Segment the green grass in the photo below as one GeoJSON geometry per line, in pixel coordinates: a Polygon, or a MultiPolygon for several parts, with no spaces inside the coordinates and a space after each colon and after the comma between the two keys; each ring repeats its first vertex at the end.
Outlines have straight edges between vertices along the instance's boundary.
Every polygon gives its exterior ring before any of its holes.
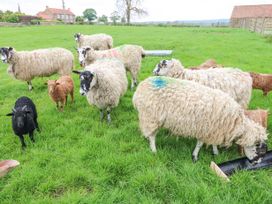
{"type": "MultiPolygon", "coordinates": [[[[1,63],[0,68],[0,159],[16,159],[22,164],[8,175],[0,180],[0,203],[137,203],[272,203],[272,173],[271,169],[252,172],[239,172],[232,176],[230,183],[222,182],[209,168],[210,161],[222,162],[239,157],[236,145],[227,150],[220,148],[220,155],[214,158],[211,154],[211,149],[203,148],[200,154],[200,160],[194,165],[191,160],[191,153],[195,145],[195,140],[183,138],[178,140],[165,130],[160,131],[157,137],[158,154],[154,155],[150,151],[148,143],[141,135],[138,125],[137,113],[133,108],[131,100],[133,92],[129,91],[122,99],[119,105],[112,113],[112,124],[100,123],[98,109],[89,105],[84,97],[79,96],[79,81],[78,76],[73,76],[76,85],[75,104],[69,104],[62,113],[57,111],[54,105],[47,95],[47,88],[43,84],[48,78],[33,79],[34,91],[28,92],[26,83],[12,79],[6,72],[7,66],[1,63]],[[11,119],[3,115],[10,112],[16,99],[24,95],[31,97],[37,105],[39,115],[38,119],[42,132],[35,134],[36,143],[32,144],[26,136],[27,150],[22,152],[18,138],[13,133],[11,125],[11,119]]],[[[221,64],[246,70],[267,73],[271,72],[271,62],[272,44],[266,39],[256,34],[241,30],[236,30],[225,28],[184,28],[85,26],[46,26],[40,27],[0,28],[0,46],[12,46],[18,50],[28,50],[51,47],[64,47],[76,54],[74,49],[75,43],[72,36],[76,31],[87,34],[104,32],[113,36],[115,45],[121,45],[126,43],[143,45],[145,49],[174,49],[173,57],[180,59],[185,66],[194,66],[200,64],[208,58],[214,58],[221,64]]],[[[272,93],[267,97],[263,97],[261,91],[254,91],[250,108],[271,108],[272,93]]],[[[162,58],[156,57],[148,57],[143,60],[140,81],[150,76],[155,65],[162,58]]],[[[272,131],[272,123],[270,119],[268,131],[272,131]]],[[[77,60],[75,68],[79,68],[77,60]]]]}

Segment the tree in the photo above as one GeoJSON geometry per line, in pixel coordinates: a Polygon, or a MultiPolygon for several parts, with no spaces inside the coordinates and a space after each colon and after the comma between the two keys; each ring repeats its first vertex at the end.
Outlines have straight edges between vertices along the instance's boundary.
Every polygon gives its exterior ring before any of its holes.
{"type": "Polygon", "coordinates": [[[76,23],[81,24],[85,23],[84,22],[84,18],[81,16],[76,16],[76,20],[75,18],[76,23]]]}
{"type": "Polygon", "coordinates": [[[83,12],[84,18],[88,19],[89,22],[91,22],[97,19],[97,14],[95,10],[91,8],[90,8],[88,9],[87,9],[83,12]]]}
{"type": "Polygon", "coordinates": [[[117,13],[119,12],[115,11],[111,14],[110,18],[114,25],[116,25],[116,24],[121,18],[121,16],[117,13]]]}
{"type": "Polygon", "coordinates": [[[125,17],[127,25],[128,24],[130,24],[132,15],[136,15],[141,16],[149,14],[144,10],[141,5],[143,0],[117,0],[116,4],[120,15],[125,17]]]}
{"type": "Polygon", "coordinates": [[[108,22],[108,17],[106,15],[102,15],[102,16],[98,18],[98,22],[103,22],[105,24],[109,23],[108,22]]]}

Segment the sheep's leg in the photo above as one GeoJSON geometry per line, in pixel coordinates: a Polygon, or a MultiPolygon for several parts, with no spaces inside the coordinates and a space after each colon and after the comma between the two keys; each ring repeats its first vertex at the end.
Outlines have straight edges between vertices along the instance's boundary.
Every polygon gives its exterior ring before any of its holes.
{"type": "Polygon", "coordinates": [[[34,123],[35,121],[35,126],[38,132],[40,132],[40,129],[36,118],[35,120],[34,123]]]}
{"type": "Polygon", "coordinates": [[[267,90],[263,90],[263,96],[267,96],[268,95],[268,91],[267,90]]]}
{"type": "Polygon", "coordinates": [[[155,153],[157,152],[156,148],[155,139],[156,136],[154,135],[152,135],[148,137],[150,145],[151,150],[154,154],[155,153]]]}
{"type": "Polygon", "coordinates": [[[67,105],[68,97],[68,95],[66,95],[65,105],[67,105]]]}
{"type": "Polygon", "coordinates": [[[32,83],[33,82],[29,81],[27,82],[29,91],[32,91],[33,89],[32,83]]]}
{"type": "Polygon", "coordinates": [[[196,147],[195,148],[192,154],[192,158],[193,162],[196,162],[198,159],[198,155],[200,150],[204,143],[200,141],[197,141],[196,147]]]}
{"type": "Polygon", "coordinates": [[[64,110],[64,106],[65,106],[67,99],[66,101],[66,97],[62,100],[64,101],[61,101],[60,111],[63,111],[64,110]]]}
{"type": "Polygon", "coordinates": [[[107,120],[109,124],[111,123],[111,119],[110,110],[108,107],[107,112],[107,120]]]}
{"type": "Polygon", "coordinates": [[[71,99],[72,104],[74,101],[74,97],[73,90],[70,94],[71,98],[71,99]]]}
{"type": "Polygon", "coordinates": [[[134,89],[134,79],[132,77],[131,82],[131,91],[135,90],[134,89]]]}
{"type": "Polygon", "coordinates": [[[100,111],[100,120],[102,121],[104,117],[104,110],[102,108],[100,111]]]}
{"type": "Polygon", "coordinates": [[[217,146],[218,145],[212,145],[213,151],[213,155],[218,155],[219,153],[217,146]]]}
{"type": "Polygon", "coordinates": [[[25,144],[23,135],[19,135],[19,138],[21,142],[22,147],[23,151],[26,147],[26,144],[25,144]]]}
{"type": "Polygon", "coordinates": [[[33,131],[29,133],[29,136],[32,142],[35,143],[35,140],[33,135],[33,131]]]}

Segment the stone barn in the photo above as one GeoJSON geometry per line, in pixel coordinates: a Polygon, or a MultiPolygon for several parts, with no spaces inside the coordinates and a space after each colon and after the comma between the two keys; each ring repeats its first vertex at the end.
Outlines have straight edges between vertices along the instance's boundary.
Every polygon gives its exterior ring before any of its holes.
{"type": "Polygon", "coordinates": [[[231,18],[230,21],[230,26],[234,28],[242,28],[250,30],[250,31],[259,33],[267,35],[268,34],[272,34],[272,4],[266,4],[262,5],[247,5],[235,6],[232,12],[231,18]]]}

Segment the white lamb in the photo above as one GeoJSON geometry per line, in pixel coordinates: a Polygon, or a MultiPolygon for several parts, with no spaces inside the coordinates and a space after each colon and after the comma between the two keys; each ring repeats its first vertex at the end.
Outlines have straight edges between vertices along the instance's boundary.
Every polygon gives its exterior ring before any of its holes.
{"type": "Polygon", "coordinates": [[[157,133],[160,128],[164,128],[169,129],[172,133],[180,136],[196,138],[198,142],[193,154],[193,159],[195,162],[198,158],[198,153],[203,143],[210,145],[214,145],[231,146],[233,142],[240,145],[244,148],[245,154],[252,162],[259,162],[266,151],[265,141],[267,140],[267,136],[265,128],[246,117],[243,110],[240,105],[227,94],[219,90],[210,88],[195,82],[186,80],[175,79],[167,77],[150,77],[140,83],[133,97],[133,101],[134,107],[138,110],[140,127],[144,136],[149,139],[151,150],[156,153],[155,138],[157,133]]]}
{"type": "Polygon", "coordinates": [[[29,90],[32,90],[32,85],[31,80],[36,77],[41,77],[50,76],[56,73],[62,75],[68,75],[72,72],[74,59],[73,54],[69,50],[61,48],[42,49],[30,51],[21,51],[17,52],[11,47],[7,48],[0,48],[1,60],[5,63],[9,64],[8,70],[7,70],[10,75],[19,80],[26,81],[29,86],[29,90]]]}
{"type": "Polygon", "coordinates": [[[113,46],[113,40],[112,36],[105,34],[104,34],[84,35],[79,33],[76,33],[74,36],[75,40],[77,43],[78,48],[89,46],[96,50],[104,50],[111,49],[113,46]]]}
{"type": "Polygon", "coordinates": [[[80,75],[80,91],[81,95],[86,95],[88,100],[89,104],[92,104],[96,106],[100,109],[101,117],[102,121],[104,114],[104,110],[108,111],[107,112],[107,119],[110,124],[111,121],[110,112],[112,108],[117,107],[119,103],[120,97],[124,95],[127,89],[128,81],[127,82],[126,72],[123,63],[117,60],[113,59],[107,60],[100,60],[91,65],[87,66],[84,71],[72,71],[75,73],[80,75]]]}
{"type": "Polygon", "coordinates": [[[118,47],[108,50],[100,51],[96,51],[90,47],[86,47],[80,48],[78,50],[79,57],[79,61],[82,66],[87,66],[95,62],[96,60],[108,58],[111,59],[117,59],[123,62],[127,71],[130,72],[131,76],[132,76],[131,89],[133,89],[137,84],[137,79],[139,71],[140,71],[142,58],[145,57],[145,53],[143,48],[141,46],[133,45],[124,45],[119,47],[118,47]]]}
{"type": "Polygon", "coordinates": [[[175,59],[170,60],[162,60],[156,67],[153,72],[156,76],[165,76],[194,81],[207,86],[211,88],[218,89],[228,94],[232,97],[245,109],[247,108],[250,101],[252,90],[252,79],[249,73],[242,71],[238,69],[228,68],[217,68],[205,70],[191,70],[185,69],[179,61],[175,59]]]}

